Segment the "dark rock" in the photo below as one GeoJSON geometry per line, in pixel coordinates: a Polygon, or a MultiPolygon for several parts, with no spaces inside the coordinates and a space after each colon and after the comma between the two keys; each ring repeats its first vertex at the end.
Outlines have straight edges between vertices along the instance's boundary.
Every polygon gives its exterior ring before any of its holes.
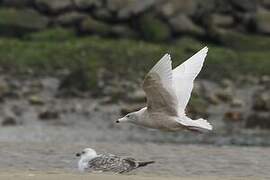
{"type": "Polygon", "coordinates": [[[2,122],[2,126],[13,126],[18,124],[16,118],[13,116],[7,116],[6,118],[5,116],[2,122]]]}
{"type": "Polygon", "coordinates": [[[265,88],[270,88],[270,76],[266,75],[265,75],[261,77],[260,76],[259,82],[260,84],[265,86],[265,88]]]}
{"type": "Polygon", "coordinates": [[[233,12],[233,8],[231,3],[229,2],[231,1],[225,0],[217,0],[213,1],[215,2],[215,12],[217,12],[223,14],[232,14],[233,12]]]}
{"type": "Polygon", "coordinates": [[[215,5],[216,0],[205,0],[203,1],[198,1],[197,5],[196,10],[192,16],[194,19],[196,21],[200,23],[205,27],[209,26],[209,23],[211,23],[210,19],[210,15],[215,12],[216,12],[216,3],[215,5]]]}
{"type": "Polygon", "coordinates": [[[44,105],[45,103],[42,99],[41,97],[33,95],[34,96],[30,96],[28,100],[31,105],[44,105]]]}
{"type": "Polygon", "coordinates": [[[2,0],[2,5],[6,6],[19,7],[23,7],[31,5],[34,1],[35,0],[2,0]]]}
{"type": "Polygon", "coordinates": [[[256,0],[232,0],[230,1],[235,8],[242,11],[251,12],[255,12],[257,8],[257,4],[258,5],[256,0]]]}
{"type": "Polygon", "coordinates": [[[262,76],[259,80],[259,83],[264,84],[270,84],[270,76],[266,75],[262,76]]]}
{"type": "Polygon", "coordinates": [[[83,19],[87,18],[87,15],[86,14],[74,11],[70,12],[68,12],[60,15],[60,16],[57,17],[56,22],[62,25],[76,25],[80,23],[83,19]]]}
{"type": "Polygon", "coordinates": [[[31,9],[15,9],[10,8],[6,9],[1,9],[0,12],[0,34],[11,35],[21,35],[29,32],[36,31],[43,29],[47,26],[48,22],[48,18],[31,9]]]}
{"type": "Polygon", "coordinates": [[[145,40],[154,41],[161,41],[168,40],[171,36],[171,32],[169,26],[164,22],[158,18],[152,15],[145,15],[141,17],[139,21],[139,29],[142,35],[145,40]]]}
{"type": "Polygon", "coordinates": [[[179,14],[169,19],[169,23],[172,28],[173,32],[179,34],[186,34],[199,35],[203,35],[204,31],[203,29],[193,23],[192,20],[185,15],[183,14],[179,14]]]}
{"type": "Polygon", "coordinates": [[[270,95],[269,91],[259,90],[258,91],[254,93],[253,100],[253,109],[259,111],[269,111],[270,109],[270,95]]]}
{"type": "Polygon", "coordinates": [[[77,8],[78,7],[80,9],[87,9],[95,7],[99,7],[98,8],[102,6],[103,4],[102,0],[74,0],[74,2],[77,8]]]}
{"type": "Polygon", "coordinates": [[[213,26],[222,27],[229,27],[233,25],[234,21],[233,17],[228,15],[214,14],[212,14],[211,17],[212,22],[213,26]]]}
{"type": "Polygon", "coordinates": [[[270,113],[268,112],[261,113],[263,112],[259,113],[256,113],[252,114],[247,118],[246,123],[246,128],[257,128],[266,129],[270,129],[270,113]]]}
{"type": "Polygon", "coordinates": [[[42,112],[38,115],[39,119],[44,120],[51,120],[60,118],[60,115],[58,111],[54,110],[46,110],[42,112]]]}
{"type": "Polygon", "coordinates": [[[82,91],[83,92],[89,91],[90,89],[92,90],[96,90],[97,86],[97,80],[95,72],[89,71],[87,64],[86,64],[82,62],[79,66],[80,67],[75,68],[61,80],[59,85],[58,90],[64,95],[74,95],[76,96],[80,94],[83,95],[82,91]]]}
{"type": "Polygon", "coordinates": [[[256,27],[256,31],[259,33],[264,34],[270,34],[270,11],[265,11],[267,10],[260,9],[257,13],[255,18],[255,22],[254,22],[256,27]]]}
{"type": "Polygon", "coordinates": [[[202,118],[200,117],[207,118],[209,115],[208,111],[207,113],[208,108],[208,104],[205,99],[204,99],[200,97],[192,96],[190,100],[190,101],[187,106],[186,113],[193,119],[202,118]]]}
{"type": "Polygon", "coordinates": [[[35,3],[37,8],[41,11],[51,13],[59,13],[64,10],[69,9],[71,8],[73,4],[72,0],[36,0],[35,3]]]}
{"type": "Polygon", "coordinates": [[[224,115],[224,120],[228,122],[233,122],[231,123],[239,122],[243,120],[243,116],[241,112],[235,111],[228,111],[230,112],[226,112],[224,115]]]}
{"type": "Polygon", "coordinates": [[[111,26],[109,26],[109,25],[102,22],[94,19],[90,17],[89,17],[85,19],[80,23],[80,28],[79,26],[80,32],[85,33],[95,33],[101,35],[106,35],[110,34],[111,30],[111,26]]]}
{"type": "Polygon", "coordinates": [[[115,12],[117,13],[117,17],[120,19],[125,19],[129,18],[133,15],[135,15],[139,14],[143,12],[147,9],[154,5],[155,1],[156,0],[109,0],[111,1],[107,1],[107,7],[110,11],[115,12]]]}
{"type": "Polygon", "coordinates": [[[179,13],[181,13],[189,16],[194,14],[196,12],[197,2],[196,0],[169,0],[171,1],[166,1],[162,4],[160,6],[158,9],[159,10],[161,15],[167,18],[170,17],[177,15],[179,13]]]}
{"type": "Polygon", "coordinates": [[[18,117],[23,115],[24,111],[24,108],[18,105],[15,105],[11,107],[11,109],[12,113],[18,117]]]}
{"type": "Polygon", "coordinates": [[[9,86],[8,85],[5,81],[0,81],[0,102],[2,102],[6,96],[11,91],[9,86]]]}
{"type": "Polygon", "coordinates": [[[228,79],[225,79],[221,80],[221,86],[224,88],[230,88],[234,87],[234,85],[232,81],[233,80],[228,79]]]}
{"type": "Polygon", "coordinates": [[[225,102],[230,102],[233,98],[232,90],[229,88],[227,88],[223,90],[219,90],[216,94],[217,98],[222,101],[225,102]]]}
{"type": "Polygon", "coordinates": [[[270,1],[268,0],[260,0],[261,3],[264,8],[270,9],[270,1]]]}
{"type": "Polygon", "coordinates": [[[99,9],[95,9],[93,12],[93,16],[97,19],[102,20],[111,20],[113,17],[111,13],[108,9],[102,8],[97,8],[99,9]]]}
{"type": "Polygon", "coordinates": [[[206,98],[208,102],[214,105],[220,104],[221,102],[221,101],[215,94],[211,94],[206,97],[206,98]]]}
{"type": "Polygon", "coordinates": [[[243,107],[244,105],[244,101],[240,99],[237,98],[233,98],[230,105],[232,106],[230,107],[237,107],[235,108],[239,107],[243,107]]]}

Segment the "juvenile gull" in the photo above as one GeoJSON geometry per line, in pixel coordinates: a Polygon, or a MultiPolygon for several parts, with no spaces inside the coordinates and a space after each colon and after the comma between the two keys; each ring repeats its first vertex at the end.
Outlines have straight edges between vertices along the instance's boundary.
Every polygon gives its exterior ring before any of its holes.
{"type": "Polygon", "coordinates": [[[205,47],[198,52],[173,70],[172,71],[171,58],[169,54],[165,54],[149,72],[146,76],[143,83],[143,90],[145,91],[147,99],[147,106],[138,111],[130,113],[122,118],[117,120],[116,123],[124,122],[128,122],[145,127],[169,131],[178,131],[184,129],[195,131],[212,130],[212,125],[206,120],[201,118],[196,120],[193,120],[186,116],[185,109],[190,98],[193,87],[193,81],[199,73],[202,67],[208,51],[208,47],[205,47]]]}
{"type": "Polygon", "coordinates": [[[118,156],[111,154],[97,154],[96,151],[90,148],[85,148],[81,153],[77,153],[76,156],[80,157],[80,159],[78,163],[78,169],[82,172],[88,171],[91,172],[106,172],[121,173],[125,173],[131,171],[140,167],[146,166],[146,165],[154,163],[154,161],[138,161],[132,158],[126,158],[118,156]]]}

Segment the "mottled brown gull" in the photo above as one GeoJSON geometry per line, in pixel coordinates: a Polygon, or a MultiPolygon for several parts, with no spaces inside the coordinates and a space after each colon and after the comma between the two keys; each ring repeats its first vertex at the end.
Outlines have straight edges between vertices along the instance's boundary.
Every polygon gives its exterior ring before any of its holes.
{"type": "Polygon", "coordinates": [[[198,52],[179,66],[172,70],[172,65],[170,54],[165,54],[149,72],[146,76],[143,83],[143,90],[145,91],[147,99],[147,106],[138,111],[130,113],[116,121],[117,123],[128,122],[145,127],[169,131],[178,131],[184,129],[192,130],[195,131],[212,130],[212,125],[206,120],[201,118],[193,120],[185,115],[185,110],[190,98],[193,87],[193,82],[194,80],[201,70],[208,51],[208,47],[205,47],[198,52]]]}
{"type": "Polygon", "coordinates": [[[138,161],[132,158],[124,157],[119,156],[111,154],[97,154],[95,150],[90,148],[86,148],[81,152],[75,155],[80,157],[80,159],[78,163],[78,169],[82,172],[105,172],[120,173],[124,173],[129,172],[135,169],[154,163],[154,161],[138,161]]]}

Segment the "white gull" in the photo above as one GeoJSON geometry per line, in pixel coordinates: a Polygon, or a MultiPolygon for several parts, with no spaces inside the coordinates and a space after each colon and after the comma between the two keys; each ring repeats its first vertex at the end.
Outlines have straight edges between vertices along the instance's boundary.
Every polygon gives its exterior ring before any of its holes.
{"type": "Polygon", "coordinates": [[[198,52],[179,66],[172,70],[172,65],[170,54],[165,54],[149,72],[146,76],[143,83],[143,90],[145,91],[147,99],[147,106],[138,111],[130,113],[116,121],[118,123],[127,122],[150,128],[168,131],[178,131],[184,129],[195,131],[212,130],[212,125],[206,120],[201,118],[193,120],[185,115],[185,110],[190,98],[193,87],[193,82],[194,80],[201,70],[208,51],[208,47],[205,47],[198,52]]]}

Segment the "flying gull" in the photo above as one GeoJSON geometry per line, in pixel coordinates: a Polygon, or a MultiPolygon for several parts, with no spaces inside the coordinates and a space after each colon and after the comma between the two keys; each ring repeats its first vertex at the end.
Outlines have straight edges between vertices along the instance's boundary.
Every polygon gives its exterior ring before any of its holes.
{"type": "Polygon", "coordinates": [[[76,154],[76,156],[80,157],[80,159],[78,163],[78,169],[82,172],[104,172],[121,173],[125,173],[131,171],[140,167],[146,166],[146,165],[154,163],[154,161],[138,161],[132,158],[126,158],[118,156],[111,154],[97,154],[96,151],[90,148],[86,148],[81,152],[76,154]]]}
{"type": "Polygon", "coordinates": [[[207,120],[200,118],[196,120],[193,120],[186,116],[185,109],[189,101],[193,87],[193,81],[199,73],[202,67],[208,51],[208,47],[205,47],[198,52],[179,66],[172,70],[171,59],[170,54],[165,54],[149,72],[146,76],[143,83],[143,90],[145,91],[147,99],[147,106],[138,111],[130,113],[116,121],[116,123],[125,122],[129,122],[138,125],[150,128],[168,131],[178,131],[184,129],[195,131],[212,130],[212,125],[207,120]]]}

